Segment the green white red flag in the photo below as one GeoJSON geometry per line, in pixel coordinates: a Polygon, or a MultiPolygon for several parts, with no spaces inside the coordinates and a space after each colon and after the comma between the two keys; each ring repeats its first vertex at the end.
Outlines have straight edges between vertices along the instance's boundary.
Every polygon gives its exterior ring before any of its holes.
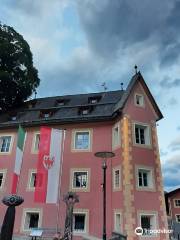
{"type": "Polygon", "coordinates": [[[55,129],[47,127],[41,127],[40,132],[39,152],[38,156],[38,160],[35,191],[34,197],[34,201],[36,202],[57,203],[58,199],[58,195],[60,176],[60,168],[62,160],[63,149],[64,135],[65,134],[63,130],[55,129]]]}
{"type": "Polygon", "coordinates": [[[12,194],[16,194],[17,193],[17,189],[20,173],[22,164],[23,154],[24,145],[25,139],[26,134],[24,130],[20,125],[18,129],[17,139],[16,156],[15,160],[15,164],[13,176],[12,187],[12,191],[11,189],[12,194]]]}

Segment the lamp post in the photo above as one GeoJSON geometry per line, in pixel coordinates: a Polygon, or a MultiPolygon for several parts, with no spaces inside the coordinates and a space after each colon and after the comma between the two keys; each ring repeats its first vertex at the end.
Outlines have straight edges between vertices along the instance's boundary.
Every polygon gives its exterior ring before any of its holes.
{"type": "Polygon", "coordinates": [[[96,151],[95,156],[102,159],[103,160],[102,162],[103,178],[103,234],[102,236],[103,240],[106,240],[106,175],[107,163],[107,159],[110,158],[114,157],[116,155],[112,152],[104,151],[102,152],[97,152],[96,151]]]}

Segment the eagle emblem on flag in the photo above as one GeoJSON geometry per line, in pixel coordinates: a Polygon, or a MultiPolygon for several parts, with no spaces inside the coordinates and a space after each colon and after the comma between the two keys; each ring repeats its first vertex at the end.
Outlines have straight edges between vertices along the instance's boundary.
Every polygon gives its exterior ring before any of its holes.
{"type": "Polygon", "coordinates": [[[43,160],[43,164],[46,170],[47,169],[48,170],[53,167],[54,162],[55,158],[55,157],[48,155],[44,155],[43,160]]]}

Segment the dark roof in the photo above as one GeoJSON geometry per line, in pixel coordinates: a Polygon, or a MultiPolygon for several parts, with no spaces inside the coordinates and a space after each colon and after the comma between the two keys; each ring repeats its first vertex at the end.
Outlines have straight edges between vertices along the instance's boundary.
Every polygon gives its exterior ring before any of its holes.
{"type": "Polygon", "coordinates": [[[9,127],[14,127],[20,124],[24,126],[29,126],[47,124],[51,123],[52,124],[78,122],[105,121],[114,119],[120,113],[124,106],[129,96],[136,81],[140,80],[145,87],[154,105],[155,109],[158,113],[159,119],[163,116],[162,115],[140,73],[136,73],[132,78],[126,90],[109,91],[105,92],[84,94],[71,95],[50,97],[42,98],[35,99],[24,102],[22,106],[12,111],[0,114],[0,128],[9,127]],[[89,111],[82,115],[84,109],[89,111]],[[91,102],[92,99],[97,99],[97,102],[91,102]],[[49,113],[49,117],[44,116],[45,113],[49,113]],[[16,115],[16,118],[11,118],[16,115]],[[62,103],[64,100],[64,106],[62,103]]]}
{"type": "Polygon", "coordinates": [[[179,192],[180,192],[180,188],[176,188],[178,189],[175,189],[172,191],[165,194],[166,195],[169,197],[179,192]]]}

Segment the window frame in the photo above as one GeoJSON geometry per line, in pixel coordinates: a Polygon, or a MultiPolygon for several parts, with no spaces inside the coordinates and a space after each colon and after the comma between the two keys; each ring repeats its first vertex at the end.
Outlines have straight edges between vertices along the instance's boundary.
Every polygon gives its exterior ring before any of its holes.
{"type": "Polygon", "coordinates": [[[25,229],[26,214],[29,213],[39,213],[38,227],[39,229],[42,225],[42,220],[43,212],[41,208],[23,208],[23,211],[21,223],[21,230],[22,234],[24,232],[29,232],[32,230],[30,229],[25,229]]]}
{"type": "Polygon", "coordinates": [[[73,212],[73,234],[77,236],[80,235],[87,234],[89,231],[89,210],[87,209],[74,209],[73,212]],[[80,214],[79,215],[81,214],[85,215],[85,220],[84,231],[78,231],[74,230],[74,217],[75,213],[76,215],[80,214]]]}
{"type": "MultiPolygon", "coordinates": [[[[153,225],[154,229],[159,229],[158,214],[158,212],[154,211],[138,210],[137,213],[138,222],[140,227],[141,227],[141,216],[153,216],[155,217],[154,226],[153,225]]],[[[157,235],[157,233],[153,233],[155,234],[147,235],[142,235],[143,238],[150,237],[150,238],[152,237],[156,237],[157,235]]]]}
{"type": "Polygon", "coordinates": [[[152,148],[152,139],[151,126],[149,124],[145,123],[137,122],[133,122],[133,145],[138,147],[147,148],[152,148]],[[147,131],[144,135],[146,136],[144,136],[145,140],[145,144],[137,143],[136,140],[136,126],[143,127],[141,128],[147,129],[147,131]]]}
{"type": "Polygon", "coordinates": [[[90,190],[90,168],[71,168],[70,171],[70,190],[74,192],[89,192],[90,190]],[[87,183],[86,187],[74,187],[74,173],[76,173],[77,172],[87,172],[87,183]]]}
{"type": "Polygon", "coordinates": [[[134,96],[134,102],[135,106],[143,108],[145,107],[145,100],[144,102],[145,98],[144,100],[144,95],[140,93],[135,93],[134,96]],[[137,104],[137,96],[141,98],[142,98],[142,103],[141,104],[137,104]]]}
{"type": "Polygon", "coordinates": [[[116,215],[118,215],[119,213],[120,217],[120,231],[119,232],[122,233],[123,231],[123,223],[122,210],[120,209],[114,209],[114,231],[117,232],[118,232],[118,230],[116,227],[117,225],[117,220],[116,215]]]}
{"type": "Polygon", "coordinates": [[[0,169],[0,175],[2,173],[3,174],[2,183],[0,187],[0,191],[4,191],[5,184],[7,172],[7,169],[0,169]]]}
{"type": "Polygon", "coordinates": [[[30,185],[31,183],[32,174],[34,173],[37,174],[37,170],[35,169],[29,169],[28,176],[28,180],[27,189],[25,190],[30,191],[35,191],[35,187],[33,187],[30,185]]]}
{"type": "Polygon", "coordinates": [[[120,122],[119,122],[115,124],[114,125],[112,128],[112,148],[113,150],[119,148],[121,145],[121,133],[120,122]],[[116,144],[115,136],[114,131],[115,133],[115,129],[118,129],[118,137],[117,142],[116,144]]]}
{"type": "Polygon", "coordinates": [[[11,137],[9,148],[9,151],[7,152],[1,152],[1,143],[0,146],[0,155],[7,155],[11,154],[13,146],[14,140],[14,134],[10,133],[2,134],[4,133],[0,134],[0,138],[3,137],[11,137]]]}
{"type": "Polygon", "coordinates": [[[180,214],[175,214],[177,224],[178,223],[180,223],[180,214]],[[178,215],[179,217],[179,222],[178,219],[178,215]]]}
{"type": "Polygon", "coordinates": [[[40,149],[35,149],[36,143],[36,138],[38,134],[40,137],[40,131],[35,131],[33,134],[32,146],[31,153],[36,154],[38,154],[39,150],[40,149]]]}
{"type": "Polygon", "coordinates": [[[155,181],[154,168],[150,166],[140,165],[135,165],[135,169],[136,185],[136,190],[141,191],[155,191],[156,189],[155,185],[155,181]],[[142,170],[150,172],[150,177],[149,184],[150,182],[149,186],[139,186],[139,170],[142,170]]]}
{"type": "Polygon", "coordinates": [[[71,151],[74,152],[91,152],[92,150],[92,138],[93,130],[91,129],[73,129],[72,132],[71,148],[71,151]],[[76,134],[81,133],[85,133],[88,132],[89,134],[89,145],[87,149],[80,149],[76,148],[76,134]]]}
{"type": "Polygon", "coordinates": [[[174,207],[176,208],[180,208],[180,198],[178,199],[174,199],[174,207]],[[179,205],[177,207],[176,202],[177,201],[179,201],[179,205]]]}
{"type": "Polygon", "coordinates": [[[121,166],[117,166],[113,167],[112,179],[113,191],[120,191],[122,186],[121,171],[121,166]],[[116,183],[116,177],[115,173],[118,169],[119,173],[119,185],[117,188],[116,183]]]}

